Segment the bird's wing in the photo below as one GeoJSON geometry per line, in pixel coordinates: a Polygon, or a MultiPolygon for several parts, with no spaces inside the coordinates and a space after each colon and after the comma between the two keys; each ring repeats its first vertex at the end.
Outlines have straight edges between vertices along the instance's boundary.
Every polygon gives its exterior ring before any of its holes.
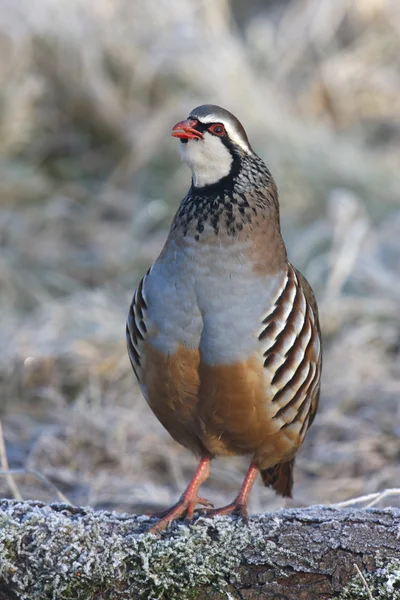
{"type": "Polygon", "coordinates": [[[273,406],[273,417],[280,429],[289,428],[299,436],[300,444],[314,418],[318,403],[321,368],[321,345],[317,305],[311,288],[306,279],[289,263],[287,274],[275,302],[269,312],[263,318],[259,336],[267,376],[270,402],[273,406]]]}
{"type": "Polygon", "coordinates": [[[147,332],[146,321],[146,312],[148,307],[146,302],[144,289],[147,273],[140,282],[135,292],[130,307],[126,327],[126,337],[128,353],[132,367],[139,383],[143,383],[142,378],[142,367],[144,344],[147,332]]]}

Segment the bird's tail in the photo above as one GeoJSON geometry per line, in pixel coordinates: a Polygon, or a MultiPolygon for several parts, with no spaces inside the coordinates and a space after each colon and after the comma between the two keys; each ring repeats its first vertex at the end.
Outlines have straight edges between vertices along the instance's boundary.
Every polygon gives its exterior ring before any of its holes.
{"type": "Polygon", "coordinates": [[[271,487],[279,494],[285,497],[292,497],[293,477],[294,458],[287,462],[282,463],[261,471],[261,475],[265,486],[271,487]]]}

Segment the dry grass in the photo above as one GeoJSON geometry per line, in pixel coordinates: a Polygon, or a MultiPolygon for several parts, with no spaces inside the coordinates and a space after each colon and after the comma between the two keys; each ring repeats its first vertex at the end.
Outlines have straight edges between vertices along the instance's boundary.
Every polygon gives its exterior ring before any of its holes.
{"type": "MultiPolygon", "coordinates": [[[[400,320],[400,259],[399,102],[400,6],[396,0],[311,0],[253,3],[220,1],[154,0],[138,3],[120,0],[26,1],[0,0],[0,242],[1,335],[0,344],[1,417],[14,482],[24,497],[57,500],[57,493],[34,475],[38,471],[73,502],[126,510],[141,510],[171,504],[194,469],[194,459],[168,437],[140,397],[124,349],[124,320],[134,285],[160,249],[173,213],[188,187],[189,175],[180,165],[175,141],[169,137],[170,126],[198,104],[214,101],[239,115],[259,153],[265,158],[277,180],[281,194],[283,228],[292,261],[305,272],[317,292],[326,346],[321,411],[298,458],[295,493],[297,503],[336,502],[400,486],[400,320]]],[[[242,458],[216,462],[204,493],[220,505],[236,492],[246,467],[242,458]]],[[[282,502],[259,485],[254,492],[252,510],[278,507],[282,502]]],[[[5,474],[0,477],[0,495],[13,494],[5,474]]],[[[399,503],[399,496],[386,496],[380,502],[399,503]]]]}
{"type": "Polygon", "coordinates": [[[367,592],[369,600],[374,600],[371,591],[365,578],[363,574],[357,564],[355,562],[354,566],[359,576],[362,581],[364,587],[367,592]]]}

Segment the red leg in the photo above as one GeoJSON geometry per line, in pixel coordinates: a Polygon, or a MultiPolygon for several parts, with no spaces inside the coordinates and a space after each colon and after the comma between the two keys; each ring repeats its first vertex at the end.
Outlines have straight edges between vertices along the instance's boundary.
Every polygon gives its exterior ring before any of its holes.
{"type": "Polygon", "coordinates": [[[170,521],[177,519],[183,516],[189,519],[192,519],[196,505],[200,504],[204,506],[212,506],[212,504],[207,500],[198,496],[198,491],[203,482],[208,478],[210,467],[210,458],[206,457],[203,457],[200,462],[196,471],[191,481],[179,500],[179,501],[168,510],[158,514],[158,516],[162,517],[157,524],[150,528],[150,532],[155,533],[164,529],[170,521]]]}
{"type": "Polygon", "coordinates": [[[205,509],[201,511],[202,515],[209,517],[220,515],[236,514],[247,520],[248,516],[247,504],[249,495],[256,479],[259,471],[257,467],[252,463],[249,468],[239,493],[233,502],[221,508],[212,510],[205,509]]]}

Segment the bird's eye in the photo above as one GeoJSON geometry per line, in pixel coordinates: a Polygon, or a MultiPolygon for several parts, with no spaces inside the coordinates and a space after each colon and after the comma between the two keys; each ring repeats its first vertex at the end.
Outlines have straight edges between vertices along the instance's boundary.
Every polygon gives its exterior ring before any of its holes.
{"type": "Polygon", "coordinates": [[[218,136],[224,136],[226,133],[225,127],[221,124],[215,124],[210,127],[209,126],[209,131],[214,134],[218,136]]]}

